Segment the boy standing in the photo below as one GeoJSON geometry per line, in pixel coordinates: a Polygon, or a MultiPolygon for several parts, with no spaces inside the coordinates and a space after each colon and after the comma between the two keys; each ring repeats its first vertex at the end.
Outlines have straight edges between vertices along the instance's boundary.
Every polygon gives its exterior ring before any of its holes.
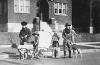
{"type": "Polygon", "coordinates": [[[58,51],[57,50],[59,46],[59,37],[55,31],[52,37],[52,44],[53,50],[53,54],[55,57],[56,58],[55,52],[56,54],[58,51]],[[56,49],[56,52],[55,51],[56,49]]]}
{"type": "Polygon", "coordinates": [[[62,36],[64,40],[63,41],[63,45],[64,55],[65,58],[66,54],[66,46],[68,48],[69,58],[73,57],[72,56],[71,51],[71,37],[72,39],[71,35],[70,31],[71,33],[70,29],[70,25],[67,23],[66,22],[65,29],[63,31],[62,36]]]}

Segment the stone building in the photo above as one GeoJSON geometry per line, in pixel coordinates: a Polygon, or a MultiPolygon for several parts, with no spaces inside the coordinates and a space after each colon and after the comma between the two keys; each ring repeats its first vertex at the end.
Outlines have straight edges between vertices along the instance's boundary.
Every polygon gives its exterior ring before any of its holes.
{"type": "Polygon", "coordinates": [[[71,24],[72,24],[72,4],[71,2],[73,1],[69,0],[0,0],[0,32],[20,32],[18,31],[22,28],[21,27],[20,23],[23,21],[24,21],[28,22],[28,26],[30,29],[33,28],[33,23],[32,23],[34,19],[34,18],[39,17],[43,22],[47,22],[48,24],[52,23],[51,20],[53,18],[55,18],[59,26],[58,25],[58,29],[61,28],[60,25],[64,25],[67,22],[71,24]]]}
{"type": "Polygon", "coordinates": [[[91,31],[89,29],[92,25],[93,29],[93,33],[100,33],[100,29],[99,31],[100,27],[100,0],[73,0],[72,3],[72,12],[73,10],[72,14],[73,18],[72,16],[73,25],[76,29],[77,27],[79,31],[83,33],[83,32],[88,33],[91,31]]]}

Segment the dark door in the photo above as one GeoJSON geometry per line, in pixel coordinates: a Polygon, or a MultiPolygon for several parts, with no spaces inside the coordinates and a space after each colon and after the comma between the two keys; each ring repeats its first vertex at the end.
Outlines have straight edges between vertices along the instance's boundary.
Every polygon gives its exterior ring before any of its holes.
{"type": "Polygon", "coordinates": [[[8,13],[7,0],[0,0],[0,32],[6,32],[7,30],[7,26],[8,18],[7,20],[8,15],[7,11],[8,13]]]}
{"type": "Polygon", "coordinates": [[[48,23],[49,17],[49,7],[48,0],[40,0],[37,2],[39,9],[37,17],[38,15],[42,21],[43,19],[43,21],[48,23]]]}
{"type": "Polygon", "coordinates": [[[76,29],[80,32],[89,32],[90,20],[90,7],[89,3],[90,5],[90,0],[72,0],[72,23],[75,28],[76,29]]]}

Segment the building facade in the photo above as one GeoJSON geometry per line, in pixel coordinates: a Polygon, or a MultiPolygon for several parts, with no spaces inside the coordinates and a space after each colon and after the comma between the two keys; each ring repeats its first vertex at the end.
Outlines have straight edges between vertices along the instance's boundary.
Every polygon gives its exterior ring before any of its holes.
{"type": "Polygon", "coordinates": [[[73,11],[72,14],[73,18],[72,16],[73,25],[77,30],[78,28],[78,32],[79,30],[82,34],[84,32],[85,33],[90,33],[88,32],[92,31],[92,33],[100,33],[100,29],[99,31],[100,27],[100,0],[73,0],[72,5],[73,3],[72,8],[73,6],[72,11],[73,11]]]}
{"type": "Polygon", "coordinates": [[[26,21],[28,24],[28,26],[31,30],[33,27],[33,23],[32,23],[34,19],[34,18],[39,17],[40,19],[41,20],[48,23],[49,24],[50,24],[50,20],[53,18],[55,18],[58,24],[61,25],[59,24],[63,25],[67,22],[71,24],[72,24],[72,4],[71,2],[73,1],[69,0],[0,0],[0,32],[19,32],[21,28],[20,22],[21,23],[22,21],[26,21]]]}

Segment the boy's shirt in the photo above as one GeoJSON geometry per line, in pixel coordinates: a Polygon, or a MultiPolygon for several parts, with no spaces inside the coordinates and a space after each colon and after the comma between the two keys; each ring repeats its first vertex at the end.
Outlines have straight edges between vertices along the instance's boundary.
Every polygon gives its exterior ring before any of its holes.
{"type": "Polygon", "coordinates": [[[66,28],[63,30],[62,37],[65,39],[71,40],[71,35],[70,31],[71,33],[70,29],[66,28]]]}
{"type": "Polygon", "coordinates": [[[52,38],[53,41],[59,41],[59,36],[54,34],[52,38]]]}

